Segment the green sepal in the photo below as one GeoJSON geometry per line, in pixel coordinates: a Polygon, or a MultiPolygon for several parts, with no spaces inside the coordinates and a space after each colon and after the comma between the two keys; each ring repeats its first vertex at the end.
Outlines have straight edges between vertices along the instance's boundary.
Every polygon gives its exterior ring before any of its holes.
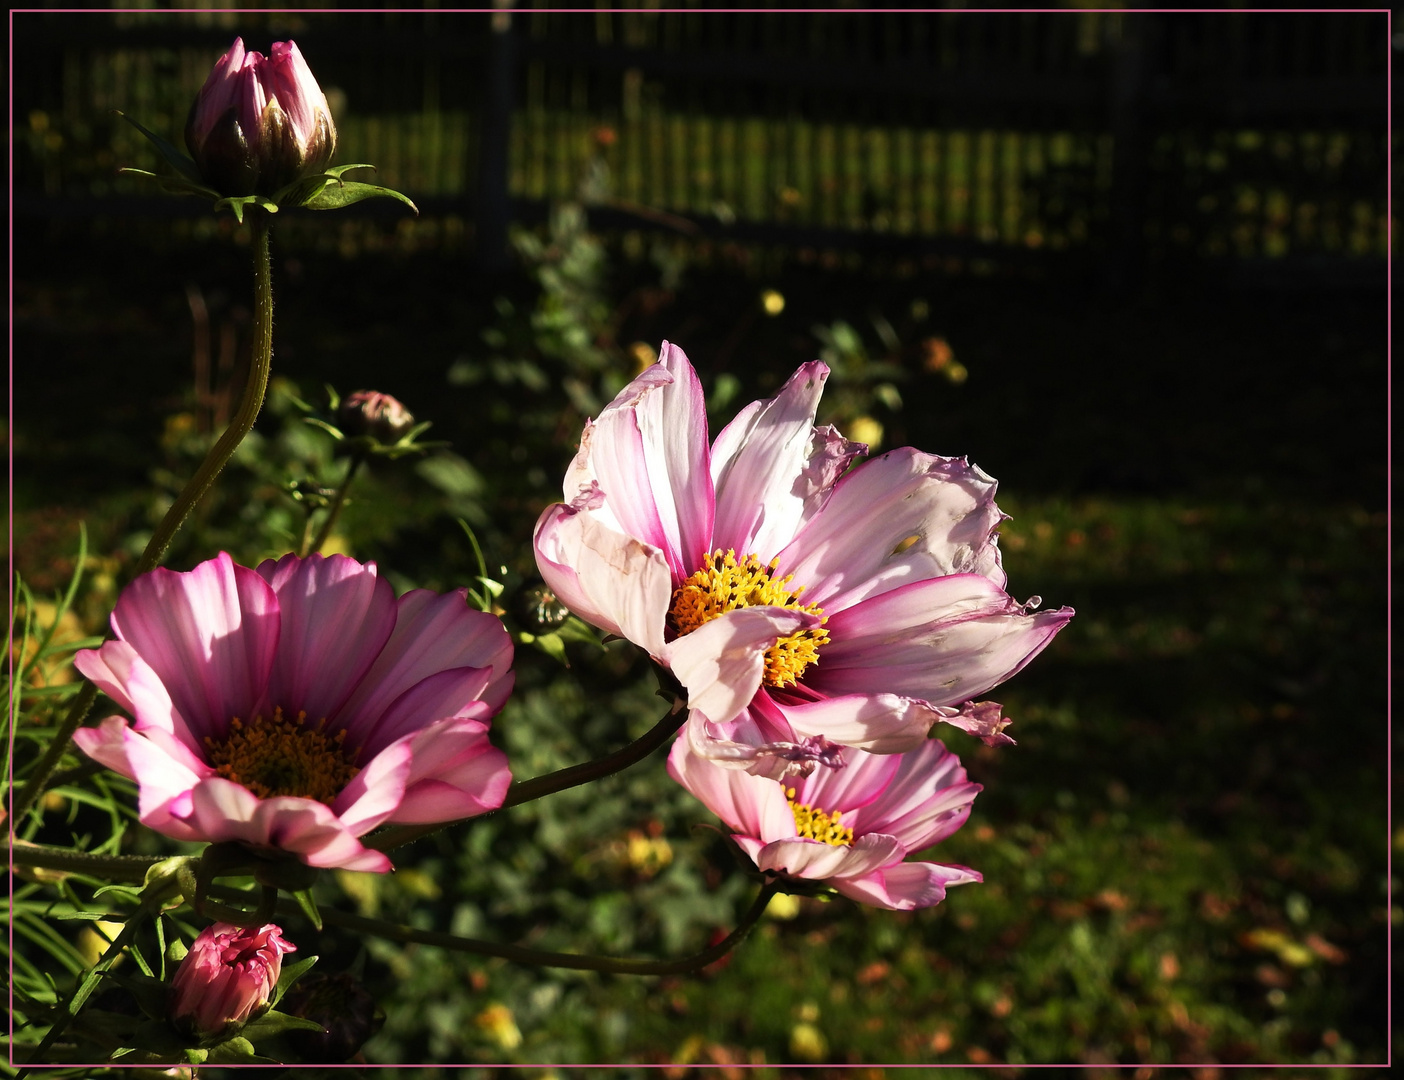
{"type": "Polygon", "coordinates": [[[237,221],[242,224],[244,211],[249,205],[256,205],[268,213],[275,213],[279,210],[278,204],[263,196],[253,195],[220,198],[214,203],[213,210],[228,209],[233,213],[237,221]]]}
{"type": "Polygon", "coordinates": [[[354,163],[336,166],[326,169],[323,174],[339,182],[346,172],[356,169],[369,169],[374,172],[376,167],[369,164],[354,163]]]}
{"type": "Polygon", "coordinates": [[[207,1052],[207,1061],[212,1064],[281,1064],[274,1059],[261,1056],[255,1053],[254,1045],[240,1034],[210,1048],[207,1052]]]}
{"type": "Polygon", "coordinates": [[[276,1006],[290,987],[317,962],[320,957],[313,955],[297,962],[286,965],[282,968],[272,1001],[272,1005],[276,1006]]]}
{"type": "Polygon", "coordinates": [[[563,641],[557,633],[553,632],[540,635],[535,635],[528,631],[519,631],[517,636],[520,643],[530,645],[541,651],[566,667],[570,666],[563,641]]]}
{"type": "Polygon", "coordinates": [[[119,110],[115,110],[116,114],[131,124],[153,144],[164,159],[170,164],[192,185],[208,192],[209,188],[203,186],[203,179],[194,161],[171,143],[154,133],[138,122],[119,110]]]}
{"type": "Polygon", "coordinates": [[[406,195],[389,188],[355,182],[341,182],[334,185],[329,185],[304,205],[311,210],[328,210],[339,209],[366,199],[377,197],[388,197],[402,202],[418,214],[418,208],[406,195]]]}
{"type": "Polygon", "coordinates": [[[118,174],[127,174],[152,178],[169,194],[187,194],[214,199],[220,198],[218,192],[202,184],[191,182],[181,177],[176,177],[154,173],[149,171],[131,167],[123,167],[118,170],[118,174]]]}
{"type": "Polygon", "coordinates": [[[292,892],[292,896],[303,912],[318,931],[322,931],[323,925],[321,917],[312,893],[311,886],[292,892]]]}
{"type": "Polygon", "coordinates": [[[555,628],[554,632],[566,641],[573,641],[594,646],[598,648],[603,648],[598,632],[592,627],[577,616],[571,614],[561,625],[555,628]]]}
{"type": "Polygon", "coordinates": [[[325,421],[317,417],[308,416],[304,418],[304,422],[308,424],[319,428],[325,431],[333,437],[338,442],[344,441],[346,437],[342,431],[332,424],[325,421]]]}
{"type": "Polygon", "coordinates": [[[200,1048],[189,1047],[184,1049],[184,1055],[187,1062],[191,1065],[203,1065],[209,1056],[210,1051],[200,1048]]]}
{"type": "Polygon", "coordinates": [[[257,1019],[249,1022],[242,1030],[242,1035],[256,1041],[278,1036],[288,1031],[303,1030],[325,1032],[326,1028],[315,1021],[274,1010],[271,1010],[257,1019]]]}

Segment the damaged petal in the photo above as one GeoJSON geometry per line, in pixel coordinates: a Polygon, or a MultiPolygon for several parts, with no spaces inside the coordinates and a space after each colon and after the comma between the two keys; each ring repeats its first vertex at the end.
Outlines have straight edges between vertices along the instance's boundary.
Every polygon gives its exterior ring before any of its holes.
{"type": "Polygon", "coordinates": [[[1013,721],[1003,715],[1002,704],[991,701],[978,702],[967,702],[957,707],[947,706],[938,706],[935,711],[941,714],[941,720],[974,735],[988,746],[1015,745],[1015,740],[1003,732],[1013,721]]]}

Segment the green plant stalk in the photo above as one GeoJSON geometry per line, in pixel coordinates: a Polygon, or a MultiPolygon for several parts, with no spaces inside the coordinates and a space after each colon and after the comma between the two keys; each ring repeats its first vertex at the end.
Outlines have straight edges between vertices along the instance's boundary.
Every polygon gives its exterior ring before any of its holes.
{"type": "Polygon", "coordinates": [[[364,455],[357,453],[351,457],[344,479],[338,488],[328,509],[327,514],[312,543],[302,554],[319,553],[329,538],[345,501],[346,496],[354,478],[364,460],[364,455]]]}
{"type": "MultiPolygon", "coordinates": [[[[688,715],[686,709],[678,708],[669,712],[643,736],[619,750],[605,757],[563,769],[526,781],[515,782],[510,787],[500,809],[505,809],[596,780],[620,771],[638,762],[666,743],[682,725],[688,715]]],[[[382,851],[388,851],[460,822],[444,822],[418,825],[393,826],[366,840],[365,846],[382,851]]]]}
{"type": "MultiPolygon", "coordinates": [[[[253,234],[254,309],[254,337],[247,380],[234,418],[161,520],[135,568],[134,576],[139,576],[158,566],[175,534],[208,490],[252,427],[263,405],[271,367],[273,307],[269,245],[269,216],[251,208],[249,218],[253,234]]],[[[12,807],[12,821],[20,822],[45,789],[46,781],[68,748],[72,736],[85,717],[97,695],[97,687],[89,682],[78,694],[52,740],[35,765],[12,807]]]]}
{"type": "MultiPolygon", "coordinates": [[[[456,951],[496,957],[525,965],[599,971],[607,973],[633,975],[668,975],[692,972],[717,961],[745,939],[783,883],[780,878],[766,882],[734,930],[723,940],[691,956],[675,960],[648,960],[552,952],[467,938],[441,932],[424,930],[355,915],[334,909],[321,909],[325,924],[408,944],[418,943],[456,951]]],[[[301,914],[295,903],[284,900],[277,905],[280,914],[301,914]]]]}
{"type": "Polygon", "coordinates": [[[167,856],[98,855],[71,849],[16,840],[11,848],[11,862],[14,867],[26,866],[88,875],[110,881],[143,882],[150,867],[165,860],[167,856]]]}
{"type": "MultiPolygon", "coordinates": [[[[403,943],[420,943],[457,951],[497,957],[526,965],[592,970],[618,974],[659,975],[687,973],[715,962],[742,941],[759,919],[770,899],[780,890],[782,882],[778,879],[767,882],[733,932],[720,942],[692,956],[670,961],[644,960],[549,952],[419,929],[324,908],[320,912],[325,923],[403,943]]],[[[84,873],[133,882],[144,881],[149,868],[163,859],[133,856],[97,856],[44,845],[17,843],[12,852],[13,864],[84,873]]],[[[249,900],[249,893],[226,886],[213,886],[208,892],[228,899],[249,900]]],[[[303,915],[302,909],[293,901],[280,900],[276,908],[280,915],[303,915]]]]}

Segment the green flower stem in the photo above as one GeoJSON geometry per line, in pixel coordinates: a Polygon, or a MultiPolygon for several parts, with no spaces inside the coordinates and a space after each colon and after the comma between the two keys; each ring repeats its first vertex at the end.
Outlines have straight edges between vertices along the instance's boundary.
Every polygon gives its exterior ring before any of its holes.
{"type": "Polygon", "coordinates": [[[15,840],[11,852],[11,862],[15,867],[25,866],[83,874],[110,881],[143,882],[150,867],[165,860],[166,856],[100,855],[63,848],[15,840]]]}
{"type": "MultiPolygon", "coordinates": [[[[720,959],[747,936],[783,882],[777,878],[766,883],[736,928],[722,941],[690,957],[669,961],[643,960],[549,952],[518,946],[495,943],[395,924],[325,908],[321,909],[323,923],[404,943],[421,943],[452,950],[497,957],[528,965],[602,971],[619,974],[654,975],[680,974],[696,970],[720,959]]],[[[44,845],[16,842],[11,857],[15,866],[30,866],[88,874],[113,880],[144,882],[150,866],[165,860],[161,857],[121,856],[100,856],[44,845]]],[[[247,902],[253,894],[230,886],[212,885],[208,890],[209,895],[247,902]]],[[[282,916],[305,915],[296,901],[279,900],[276,911],[282,916]]],[[[128,928],[138,919],[128,919],[128,928]]],[[[127,930],[119,941],[125,943],[127,930]]]]}
{"type": "MultiPolygon", "coordinates": [[[[596,780],[620,771],[638,762],[666,743],[682,725],[687,716],[686,709],[679,708],[669,712],[657,724],[641,737],[618,751],[603,758],[573,766],[526,781],[515,782],[510,787],[500,809],[505,809],[596,780]]],[[[382,851],[388,851],[458,823],[458,821],[418,825],[393,826],[367,839],[364,846],[382,851]]]]}
{"type": "Polygon", "coordinates": [[[365,458],[362,453],[354,453],[351,458],[344,478],[336,491],[325,518],[312,543],[302,554],[319,553],[329,538],[335,523],[339,515],[352,482],[365,458]]]}
{"type": "MultiPolygon", "coordinates": [[[[262,406],[271,368],[273,306],[269,249],[269,216],[251,208],[249,218],[253,234],[253,251],[255,327],[248,377],[234,418],[160,522],[135,568],[134,577],[155,569],[163,558],[174,535],[207,491],[252,427],[262,406]]],[[[45,789],[48,778],[68,748],[72,736],[91,707],[98,689],[90,682],[78,694],[51,741],[14,800],[13,821],[20,821],[45,789]]]]}
{"type": "MultiPolygon", "coordinates": [[[[691,956],[675,960],[647,960],[546,951],[467,938],[440,932],[423,930],[355,915],[334,909],[321,909],[324,924],[407,944],[418,943],[450,950],[495,957],[530,966],[565,968],[631,975],[663,975],[682,974],[698,970],[722,958],[748,935],[783,882],[777,879],[766,882],[736,928],[723,940],[691,956]]],[[[279,915],[301,914],[295,903],[283,899],[278,906],[279,915]]],[[[222,893],[223,889],[217,886],[212,892],[222,893]]]]}

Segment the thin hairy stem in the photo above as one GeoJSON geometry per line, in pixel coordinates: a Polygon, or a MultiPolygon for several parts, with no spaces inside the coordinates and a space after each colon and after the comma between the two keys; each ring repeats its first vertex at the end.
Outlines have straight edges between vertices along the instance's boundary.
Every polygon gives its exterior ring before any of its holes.
{"type": "MultiPolygon", "coordinates": [[[[674,960],[648,960],[543,951],[519,946],[490,942],[371,919],[332,909],[321,909],[324,924],[403,943],[418,943],[461,952],[497,957],[525,965],[599,971],[614,974],[643,975],[673,975],[695,971],[719,960],[745,939],[781,886],[780,879],[766,882],[736,927],[726,938],[691,956],[674,960]]],[[[283,899],[278,906],[279,915],[301,914],[295,903],[283,899]]],[[[223,893],[223,889],[215,888],[212,892],[223,893]]]]}
{"type": "MultiPolygon", "coordinates": [[[[207,491],[252,427],[264,401],[271,366],[272,346],[272,301],[268,214],[251,209],[249,218],[253,232],[254,332],[248,377],[234,418],[159,523],[134,570],[135,577],[151,570],[161,562],[174,535],[207,491]]],[[[67,750],[73,734],[84,719],[98,692],[91,682],[80,691],[46,749],[35,764],[12,806],[12,820],[18,823],[45,790],[49,776],[67,750]]]]}
{"type": "Polygon", "coordinates": [[[345,501],[346,495],[364,459],[364,455],[356,454],[350,459],[344,479],[337,489],[331,503],[328,508],[326,516],[313,541],[302,554],[319,553],[328,540],[345,501]]]}
{"type": "MultiPolygon", "coordinates": [[[[602,758],[563,769],[530,780],[513,783],[509,788],[501,810],[603,778],[633,765],[664,745],[680,728],[687,716],[686,709],[674,708],[643,736],[614,753],[602,758]]],[[[365,846],[382,851],[388,851],[458,823],[445,822],[420,825],[393,826],[365,841],[365,846]]]]}

